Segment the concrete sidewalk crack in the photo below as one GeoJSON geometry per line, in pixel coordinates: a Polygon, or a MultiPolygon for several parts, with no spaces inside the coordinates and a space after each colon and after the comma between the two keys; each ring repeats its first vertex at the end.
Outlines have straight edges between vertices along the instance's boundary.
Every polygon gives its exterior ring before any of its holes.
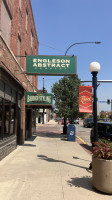
{"type": "MultiPolygon", "coordinates": [[[[65,199],[64,196],[64,190],[62,180],[61,169],[61,165],[60,167],[61,163],[59,161],[59,168],[61,180],[62,189],[63,199],[65,199]]],[[[59,159],[60,161],[59,157],[58,148],[58,144],[56,139],[57,152],[58,161],[59,159]]]]}

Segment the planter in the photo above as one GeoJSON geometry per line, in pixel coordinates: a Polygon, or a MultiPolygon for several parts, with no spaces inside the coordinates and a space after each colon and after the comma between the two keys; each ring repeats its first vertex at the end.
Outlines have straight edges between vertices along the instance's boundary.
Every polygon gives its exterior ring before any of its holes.
{"type": "Polygon", "coordinates": [[[105,193],[112,194],[112,160],[97,159],[97,158],[92,157],[92,162],[93,178],[93,186],[98,190],[105,193]]]}

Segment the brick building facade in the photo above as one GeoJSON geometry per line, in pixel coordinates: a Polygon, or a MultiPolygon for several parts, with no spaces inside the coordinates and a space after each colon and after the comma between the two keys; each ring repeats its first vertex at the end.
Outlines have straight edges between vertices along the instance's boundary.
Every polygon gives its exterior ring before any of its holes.
{"type": "Polygon", "coordinates": [[[33,115],[34,111],[30,108],[25,108],[25,92],[27,91],[32,92],[37,91],[38,86],[37,85],[37,76],[28,76],[26,73],[26,59],[27,55],[38,55],[38,39],[35,26],[31,4],[31,0],[0,0],[0,159],[1,159],[11,152],[11,151],[15,149],[17,144],[23,144],[26,138],[31,137],[33,128],[32,123],[34,117],[33,115]]]}

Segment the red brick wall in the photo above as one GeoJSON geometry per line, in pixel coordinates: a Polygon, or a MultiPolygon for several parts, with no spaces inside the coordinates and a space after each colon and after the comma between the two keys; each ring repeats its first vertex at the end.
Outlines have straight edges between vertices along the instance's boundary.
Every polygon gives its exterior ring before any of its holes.
{"type": "Polygon", "coordinates": [[[1,30],[1,0],[0,1],[0,32],[1,30]]]}
{"type": "MultiPolygon", "coordinates": [[[[5,2],[6,3],[10,13],[11,18],[13,13],[12,6],[13,8],[12,4],[12,0],[3,0],[5,2]]],[[[0,1],[0,31],[1,29],[1,4],[1,0],[0,1]]]]}
{"type": "MultiPolygon", "coordinates": [[[[11,50],[13,51],[14,55],[17,55],[18,43],[18,34],[20,37],[21,41],[20,56],[24,56],[26,51],[27,55],[32,55],[30,54],[36,55],[36,52],[38,52],[38,39],[33,16],[31,4],[30,0],[22,0],[21,9],[19,7],[19,0],[13,0],[13,17],[12,22],[11,39],[11,50]],[[31,52],[31,50],[31,29],[33,33],[33,47],[31,52]],[[26,9],[28,13],[28,15],[27,32],[26,30],[26,9]],[[36,51],[35,49],[36,47],[36,51]]],[[[20,64],[26,72],[25,62],[26,63],[25,58],[21,57],[20,60],[20,64]]],[[[33,76],[32,83],[34,86],[37,91],[37,77],[35,76],[33,76]]]]}
{"type": "MultiPolygon", "coordinates": [[[[11,39],[10,46],[9,48],[1,34],[0,39],[0,44],[1,50],[0,48],[1,53],[0,60],[0,66],[3,66],[8,72],[16,81],[20,83],[20,85],[24,88],[24,92],[27,91],[33,92],[35,88],[36,91],[37,89],[37,76],[33,76],[32,83],[32,85],[30,82],[27,75],[22,72],[21,66],[25,71],[26,69],[25,65],[26,61],[26,58],[21,57],[20,60],[20,66],[18,63],[15,57],[16,55],[17,57],[18,49],[18,34],[20,37],[21,41],[20,56],[24,56],[26,51],[27,55],[31,55],[31,31],[32,29],[34,41],[33,42],[32,54],[35,55],[38,50],[38,39],[35,26],[30,0],[22,0],[22,5],[21,10],[20,12],[19,5],[19,0],[13,0],[13,13],[11,27],[11,39]],[[28,28],[26,33],[26,31],[26,8],[28,12],[28,28]],[[35,49],[36,46],[36,51],[35,49]]],[[[21,118],[21,143],[24,143],[25,137],[25,97],[23,93],[22,98],[21,118]]],[[[0,1],[0,17],[1,15],[1,0],[0,1]]],[[[1,24],[1,20],[0,18],[0,22],[1,24]]]]}
{"type": "MultiPolygon", "coordinates": [[[[0,35],[0,43],[1,51],[0,62],[0,66],[3,66],[10,75],[11,73],[11,76],[15,78],[16,81],[20,83],[24,89],[24,93],[25,91],[29,91],[33,92],[34,90],[33,86],[30,83],[26,76],[23,72],[18,64],[18,63],[10,50],[3,39],[2,38],[0,35]]],[[[25,94],[22,94],[21,111],[21,134],[20,132],[21,138],[21,144],[23,144],[25,139],[25,94]]]]}
{"type": "Polygon", "coordinates": [[[0,56],[0,64],[2,67],[3,65],[5,69],[6,68],[7,71],[19,82],[26,91],[32,91],[33,93],[34,88],[31,84],[29,80],[25,74],[23,72],[18,64],[17,60],[16,60],[8,47],[5,43],[1,36],[0,35],[0,39],[1,55],[3,56],[0,56]]]}

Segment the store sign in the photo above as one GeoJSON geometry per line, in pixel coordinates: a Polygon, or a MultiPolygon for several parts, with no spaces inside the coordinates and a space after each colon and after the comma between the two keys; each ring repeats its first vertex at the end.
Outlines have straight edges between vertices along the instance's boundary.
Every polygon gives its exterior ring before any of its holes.
{"type": "Polygon", "coordinates": [[[25,104],[28,105],[42,105],[45,106],[43,105],[52,106],[52,94],[46,93],[40,93],[30,92],[26,92],[25,95],[25,104]]]}
{"type": "Polygon", "coordinates": [[[41,75],[71,75],[75,75],[76,73],[76,56],[44,56],[37,56],[29,55],[31,56],[27,56],[27,74],[36,75],[34,74],[41,75]]]}
{"type": "Polygon", "coordinates": [[[92,113],[92,86],[79,86],[79,112],[84,113],[92,113]]]}

